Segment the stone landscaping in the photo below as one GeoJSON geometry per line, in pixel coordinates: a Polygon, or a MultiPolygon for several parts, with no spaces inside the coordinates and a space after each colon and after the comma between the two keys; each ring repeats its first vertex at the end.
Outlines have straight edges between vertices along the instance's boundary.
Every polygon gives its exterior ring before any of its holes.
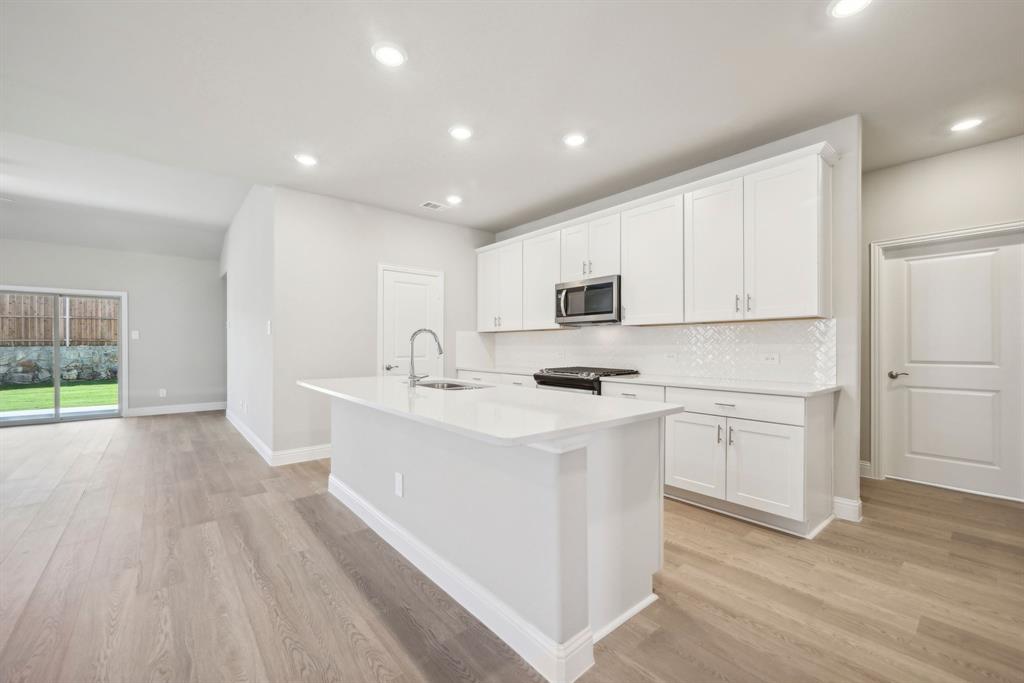
{"type": "MultiPolygon", "coordinates": [[[[0,383],[5,384],[28,385],[53,382],[53,351],[52,347],[36,346],[0,346],[0,383]]],[[[118,373],[118,347],[114,345],[101,345],[93,346],[82,345],[61,348],[61,379],[65,381],[100,380],[116,380],[118,373]]]]}

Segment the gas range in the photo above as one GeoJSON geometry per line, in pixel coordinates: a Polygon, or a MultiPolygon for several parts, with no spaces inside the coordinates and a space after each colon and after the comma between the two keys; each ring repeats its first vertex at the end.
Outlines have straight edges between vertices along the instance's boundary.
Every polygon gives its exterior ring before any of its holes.
{"type": "Polygon", "coordinates": [[[601,391],[601,379],[607,377],[631,376],[639,374],[637,370],[574,366],[569,367],[549,368],[543,369],[534,374],[534,378],[539,388],[546,389],[583,392],[599,395],[601,391]]]}

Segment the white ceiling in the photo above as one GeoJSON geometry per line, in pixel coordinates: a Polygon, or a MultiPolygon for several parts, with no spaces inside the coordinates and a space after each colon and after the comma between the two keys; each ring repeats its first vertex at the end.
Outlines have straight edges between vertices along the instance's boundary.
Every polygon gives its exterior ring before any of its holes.
{"type": "Polygon", "coordinates": [[[423,215],[420,203],[459,193],[464,205],[430,217],[497,231],[857,112],[864,115],[865,168],[875,168],[1024,133],[1024,2],[933,2],[929,0],[877,0],[854,19],[832,20],[821,2],[612,2],[218,3],[6,2],[0,4],[0,124],[5,130],[266,184],[279,184],[423,215]],[[369,46],[380,40],[396,41],[410,54],[407,65],[391,71],[372,60],[369,46]],[[987,121],[972,132],[955,135],[947,130],[952,121],[976,114],[987,121]],[[559,140],[569,129],[585,130],[591,139],[584,149],[567,150],[559,140]],[[470,125],[477,133],[469,143],[455,143],[445,132],[455,122],[470,125]],[[291,159],[300,150],[320,156],[321,165],[306,170],[291,159]]]}

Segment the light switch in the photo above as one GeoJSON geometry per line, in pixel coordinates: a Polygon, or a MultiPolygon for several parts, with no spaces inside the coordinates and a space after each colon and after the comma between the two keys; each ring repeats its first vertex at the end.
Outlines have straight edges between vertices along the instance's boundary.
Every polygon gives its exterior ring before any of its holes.
{"type": "Polygon", "coordinates": [[[131,338],[131,340],[139,340],[140,338],[140,332],[137,330],[132,330],[130,334],[131,338]]]}
{"type": "Polygon", "coordinates": [[[394,489],[396,497],[404,497],[404,479],[403,474],[399,472],[395,472],[394,479],[394,489]]]}

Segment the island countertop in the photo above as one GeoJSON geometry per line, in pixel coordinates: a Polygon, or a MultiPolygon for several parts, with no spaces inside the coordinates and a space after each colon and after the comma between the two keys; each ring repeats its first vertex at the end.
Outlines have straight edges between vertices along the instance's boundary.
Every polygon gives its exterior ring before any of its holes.
{"type": "MultiPolygon", "coordinates": [[[[498,445],[525,445],[573,437],[608,428],[661,417],[683,411],[684,407],[674,404],[514,387],[485,385],[480,389],[448,391],[423,387],[410,388],[405,377],[375,376],[367,377],[298,380],[298,385],[329,396],[498,445]]],[[[438,377],[429,379],[467,382],[438,377]]]]}

